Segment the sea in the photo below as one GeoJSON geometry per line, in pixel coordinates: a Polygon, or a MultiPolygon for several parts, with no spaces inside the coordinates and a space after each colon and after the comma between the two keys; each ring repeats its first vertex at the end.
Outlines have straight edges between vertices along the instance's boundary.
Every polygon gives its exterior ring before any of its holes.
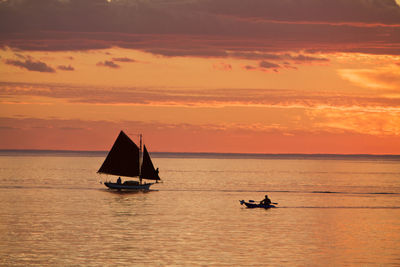
{"type": "Polygon", "coordinates": [[[400,266],[400,156],[348,155],[239,154],[187,153],[152,153],[153,164],[159,168],[163,182],[154,184],[149,192],[121,192],[108,190],[103,183],[110,180],[115,181],[117,177],[96,174],[107,152],[35,151],[2,151],[0,156],[0,266],[400,266]],[[239,200],[262,200],[266,194],[278,207],[269,209],[249,209],[241,205],[239,200]]]}

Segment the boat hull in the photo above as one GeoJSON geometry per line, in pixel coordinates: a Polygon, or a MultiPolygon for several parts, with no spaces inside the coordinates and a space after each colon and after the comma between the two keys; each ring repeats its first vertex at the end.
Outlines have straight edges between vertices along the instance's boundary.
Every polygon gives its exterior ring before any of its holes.
{"type": "Polygon", "coordinates": [[[133,191],[146,190],[150,190],[150,186],[154,183],[139,184],[137,185],[130,185],[114,183],[109,182],[105,182],[104,185],[111,189],[122,190],[129,190],[133,191]]]}
{"type": "Polygon", "coordinates": [[[245,200],[240,200],[240,204],[243,205],[244,205],[248,208],[262,208],[267,209],[272,208],[276,208],[276,206],[271,204],[267,205],[258,203],[252,203],[243,201],[245,200]]]}

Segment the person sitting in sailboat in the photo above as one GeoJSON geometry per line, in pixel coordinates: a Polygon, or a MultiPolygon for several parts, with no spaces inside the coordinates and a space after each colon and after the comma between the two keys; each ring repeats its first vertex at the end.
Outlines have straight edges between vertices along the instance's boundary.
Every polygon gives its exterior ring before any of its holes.
{"type": "Polygon", "coordinates": [[[261,202],[260,200],[260,204],[266,205],[270,205],[271,204],[271,200],[269,199],[268,195],[265,195],[265,197],[261,202]]]}

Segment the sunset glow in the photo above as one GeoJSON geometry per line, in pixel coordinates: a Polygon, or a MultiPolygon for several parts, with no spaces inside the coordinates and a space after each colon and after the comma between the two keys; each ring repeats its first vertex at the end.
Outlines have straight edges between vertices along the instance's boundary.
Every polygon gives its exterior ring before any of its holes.
{"type": "Polygon", "coordinates": [[[121,128],[131,135],[142,132],[151,151],[192,152],[285,153],[345,153],[400,154],[400,9],[398,0],[352,1],[309,0],[300,2],[293,0],[281,1],[197,0],[189,1],[89,0],[85,1],[71,0],[21,1],[0,1],[0,97],[0,149],[37,149],[108,150],[121,128]]]}

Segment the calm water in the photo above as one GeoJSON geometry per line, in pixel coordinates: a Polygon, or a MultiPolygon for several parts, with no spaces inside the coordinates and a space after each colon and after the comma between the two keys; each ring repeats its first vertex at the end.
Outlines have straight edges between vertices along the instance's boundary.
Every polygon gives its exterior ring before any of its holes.
{"type": "Polygon", "coordinates": [[[164,183],[152,186],[154,190],[147,193],[116,193],[108,190],[98,182],[112,178],[95,174],[104,159],[104,154],[70,154],[0,153],[0,266],[21,266],[25,265],[54,266],[84,265],[91,266],[277,266],[285,265],[292,266],[400,265],[400,157],[379,158],[359,157],[317,157],[285,156],[257,157],[194,155],[154,155],[153,162],[159,167],[164,183]],[[273,202],[279,202],[279,208],[267,210],[261,209],[246,209],[238,203],[240,199],[250,199],[261,200],[267,191],[273,202]]]}

